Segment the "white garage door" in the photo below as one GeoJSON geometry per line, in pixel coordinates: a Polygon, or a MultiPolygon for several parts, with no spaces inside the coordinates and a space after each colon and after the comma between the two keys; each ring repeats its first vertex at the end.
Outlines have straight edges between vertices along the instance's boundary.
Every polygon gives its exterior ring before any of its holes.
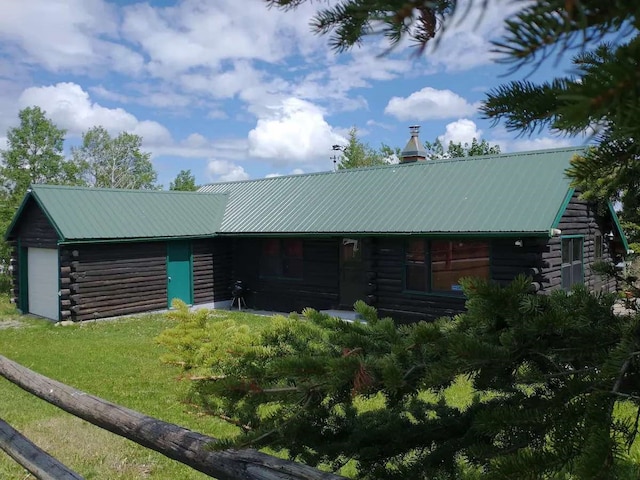
{"type": "Polygon", "coordinates": [[[54,320],[58,320],[58,258],[56,249],[28,248],[28,304],[30,313],[54,320]]]}

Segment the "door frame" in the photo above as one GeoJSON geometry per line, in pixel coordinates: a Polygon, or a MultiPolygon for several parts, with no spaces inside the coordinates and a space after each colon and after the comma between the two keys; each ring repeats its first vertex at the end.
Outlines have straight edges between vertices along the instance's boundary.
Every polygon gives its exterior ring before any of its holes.
{"type": "MultiPolygon", "coordinates": [[[[179,298],[189,305],[192,305],[194,300],[193,269],[193,254],[192,245],[190,240],[174,240],[167,242],[166,276],[167,284],[167,307],[172,309],[171,304],[173,298],[179,298]],[[171,288],[172,262],[172,254],[176,257],[176,251],[171,251],[177,247],[183,248],[182,253],[187,252],[188,262],[188,276],[189,288],[188,299],[183,299],[176,295],[172,296],[171,288]]],[[[183,259],[176,261],[174,259],[173,264],[184,263],[183,259]]]]}
{"type": "Polygon", "coordinates": [[[363,238],[341,237],[339,240],[339,294],[339,307],[352,309],[356,300],[365,300],[367,288],[365,263],[364,258],[364,249],[366,243],[363,238]],[[343,254],[345,245],[345,241],[351,241],[356,243],[359,254],[357,261],[346,262],[343,254]],[[345,280],[345,272],[349,269],[358,274],[361,278],[359,283],[351,282],[352,287],[351,291],[345,288],[349,283],[345,280]],[[359,268],[344,267],[349,263],[353,266],[356,262],[359,268]],[[349,299],[345,293],[349,293],[353,294],[354,300],[349,299]]]}

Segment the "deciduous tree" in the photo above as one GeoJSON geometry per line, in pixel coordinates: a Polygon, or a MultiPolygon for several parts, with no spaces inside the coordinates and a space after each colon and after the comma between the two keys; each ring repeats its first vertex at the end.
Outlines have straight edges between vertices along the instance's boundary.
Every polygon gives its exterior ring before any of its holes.
{"type": "Polygon", "coordinates": [[[191,170],[181,170],[177,175],[174,181],[170,182],[169,190],[180,191],[196,191],[198,187],[195,182],[195,176],[191,172],[191,170]]]}
{"type": "Polygon", "coordinates": [[[479,142],[474,136],[471,144],[458,142],[459,143],[450,142],[446,150],[441,142],[438,138],[433,142],[425,142],[425,146],[430,158],[438,159],[445,158],[453,158],[484,155],[495,155],[501,152],[499,145],[491,145],[484,139],[479,142]]]}
{"type": "MultiPolygon", "coordinates": [[[[76,184],[81,183],[77,166],[72,162],[66,161],[63,152],[63,146],[65,138],[65,130],[59,128],[47,117],[45,112],[36,106],[23,109],[19,113],[20,124],[7,130],[7,149],[1,152],[0,173],[0,235],[3,235],[10,223],[29,186],[38,183],[61,184],[76,184]]],[[[0,236],[0,274],[7,271],[10,249],[0,236]]],[[[1,282],[4,286],[7,282],[1,282]]]]}
{"type": "Polygon", "coordinates": [[[74,164],[66,161],[63,152],[63,146],[65,138],[65,130],[58,128],[38,106],[24,108],[19,113],[20,125],[9,129],[7,133],[7,140],[8,148],[1,153],[0,176],[3,188],[15,202],[21,200],[30,184],[39,183],[70,184],[78,182],[78,171],[74,164]]]}
{"type": "Polygon", "coordinates": [[[378,166],[389,164],[393,159],[399,157],[399,149],[394,149],[384,144],[377,150],[361,140],[358,136],[358,131],[356,127],[352,127],[349,131],[348,138],[348,143],[342,150],[342,154],[337,165],[338,169],[345,169],[365,167],[378,166]]]}
{"type": "Polygon", "coordinates": [[[151,154],[141,151],[142,138],[134,134],[123,132],[113,138],[103,126],[96,126],[84,133],[81,146],[72,148],[73,161],[82,168],[84,178],[88,185],[96,187],[134,189],[156,189],[157,175],[150,160],[151,154]]]}

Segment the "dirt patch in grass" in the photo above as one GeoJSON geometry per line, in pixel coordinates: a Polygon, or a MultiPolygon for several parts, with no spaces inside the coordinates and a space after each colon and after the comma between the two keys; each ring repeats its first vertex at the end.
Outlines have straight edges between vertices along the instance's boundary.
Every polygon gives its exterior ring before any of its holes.
{"type": "Polygon", "coordinates": [[[0,330],[4,329],[13,328],[18,328],[26,326],[26,324],[25,323],[18,320],[0,320],[0,330]]]}

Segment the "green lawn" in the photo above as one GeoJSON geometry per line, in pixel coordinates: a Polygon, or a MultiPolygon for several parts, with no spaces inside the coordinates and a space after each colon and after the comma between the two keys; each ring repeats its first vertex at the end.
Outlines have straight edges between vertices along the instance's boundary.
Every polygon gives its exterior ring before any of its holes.
{"type": "MultiPolygon", "coordinates": [[[[232,427],[217,419],[200,415],[184,402],[188,381],[177,381],[180,369],[162,363],[159,359],[164,350],[153,341],[156,336],[175,322],[160,315],[150,315],[112,321],[94,322],[64,327],[54,326],[51,322],[24,317],[16,314],[9,305],[6,297],[0,297],[0,321],[20,322],[22,327],[0,328],[0,354],[42,374],[97,396],[152,416],[216,437],[232,434],[232,427]]],[[[62,462],[88,479],[200,479],[209,477],[151,451],[76,418],[23,391],[0,377],[0,417],[62,462]]],[[[30,478],[12,459],[0,450],[0,478],[4,480],[30,478]]],[[[265,322],[267,318],[232,312],[221,313],[257,325],[265,322]]]]}
{"type": "MultiPolygon", "coordinates": [[[[153,341],[157,335],[176,323],[162,315],[150,315],[110,321],[89,322],[65,327],[57,326],[50,322],[18,315],[11,307],[6,296],[0,296],[0,354],[40,373],[84,391],[160,419],[181,425],[214,437],[223,437],[234,433],[234,427],[216,418],[200,415],[196,409],[184,403],[189,380],[180,381],[180,367],[163,364],[160,359],[165,349],[153,341]],[[20,326],[2,329],[2,323],[20,326]]],[[[62,462],[88,479],[203,479],[208,477],[161,455],[76,418],[27,393],[0,377],[0,417],[62,462]]],[[[461,379],[447,391],[445,396],[449,404],[464,408],[471,396],[471,384],[461,379]]],[[[5,480],[32,478],[8,456],[0,450],[0,479],[5,480]]],[[[640,450],[640,440],[635,442],[627,458],[622,461],[619,478],[637,478],[640,450]]],[[[258,328],[270,319],[244,313],[217,311],[215,315],[224,315],[258,328]]],[[[630,404],[620,403],[616,416],[633,420],[636,412],[630,404]]],[[[362,409],[381,408],[380,400],[375,398],[360,405],[362,409]]],[[[346,476],[355,473],[351,463],[341,473],[346,476]]]]}

